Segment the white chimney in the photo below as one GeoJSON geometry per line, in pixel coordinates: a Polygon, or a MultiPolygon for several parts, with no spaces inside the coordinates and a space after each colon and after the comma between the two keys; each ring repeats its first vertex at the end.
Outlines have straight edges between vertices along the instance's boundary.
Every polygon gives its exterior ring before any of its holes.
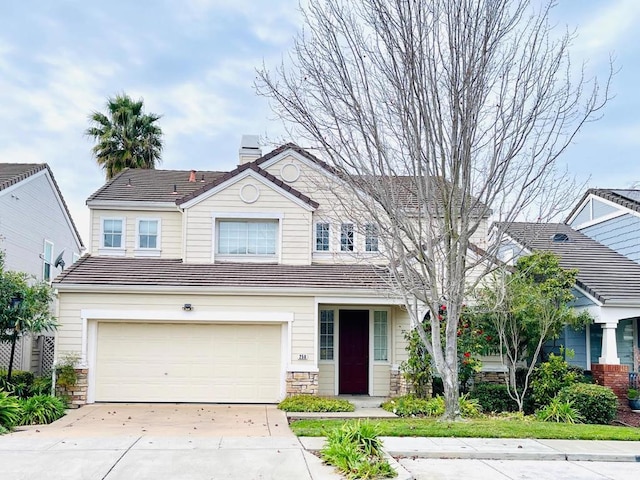
{"type": "Polygon", "coordinates": [[[256,160],[262,156],[262,152],[260,146],[259,139],[259,135],[242,135],[240,148],[239,151],[239,166],[256,160]]]}

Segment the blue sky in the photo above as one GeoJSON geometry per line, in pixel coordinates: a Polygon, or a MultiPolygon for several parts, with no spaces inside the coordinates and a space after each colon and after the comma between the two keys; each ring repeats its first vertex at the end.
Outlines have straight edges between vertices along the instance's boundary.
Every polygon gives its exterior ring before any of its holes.
{"type": "MultiPolygon", "coordinates": [[[[88,238],[88,212],[84,200],[104,182],[104,176],[91,156],[91,141],[82,135],[90,112],[103,109],[106,98],[122,91],[144,100],[148,111],[161,114],[165,145],[161,169],[227,170],[234,168],[241,134],[258,133],[274,144],[283,140],[284,129],[271,113],[267,101],[254,93],[255,69],[263,64],[275,66],[290,45],[298,26],[297,0],[113,0],[106,2],[59,0],[4,0],[0,14],[0,162],[47,162],[52,168],[85,242],[88,238]]],[[[610,53],[614,54],[619,72],[613,80],[612,92],[615,96],[606,109],[602,120],[586,127],[564,157],[571,172],[591,187],[627,187],[640,180],[640,164],[637,153],[640,143],[640,97],[637,93],[640,68],[640,0],[561,0],[552,17],[560,25],[579,29],[572,52],[575,61],[586,60],[588,74],[606,75],[610,53]]]]}

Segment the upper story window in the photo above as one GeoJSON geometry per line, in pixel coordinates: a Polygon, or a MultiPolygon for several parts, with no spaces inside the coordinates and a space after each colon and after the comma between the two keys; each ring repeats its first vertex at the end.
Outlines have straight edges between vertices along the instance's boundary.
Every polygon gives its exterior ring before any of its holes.
{"type": "Polygon", "coordinates": [[[379,252],[378,237],[378,230],[377,225],[373,224],[365,224],[365,252],[379,252]]]}
{"type": "Polygon", "coordinates": [[[354,225],[350,223],[344,223],[341,225],[340,246],[341,251],[354,251],[354,225]]]}
{"type": "Polygon", "coordinates": [[[52,242],[45,240],[44,243],[44,249],[42,259],[43,257],[43,281],[51,281],[51,275],[53,260],[53,252],[54,246],[52,242]]]}
{"type": "Polygon", "coordinates": [[[217,254],[221,255],[270,256],[276,255],[276,247],[278,232],[278,220],[219,220],[218,228],[217,254]]]}
{"type": "Polygon", "coordinates": [[[106,255],[112,255],[121,256],[125,255],[125,242],[126,222],[124,218],[101,218],[101,232],[99,254],[106,255]]]}
{"type": "Polygon", "coordinates": [[[135,256],[160,256],[160,245],[161,223],[159,219],[142,218],[137,220],[136,229],[136,245],[135,256]]]}
{"type": "Polygon", "coordinates": [[[159,220],[138,220],[138,248],[145,249],[157,249],[159,244],[158,240],[159,230],[159,220]]]}
{"type": "Polygon", "coordinates": [[[123,248],[123,229],[124,221],[121,219],[103,219],[103,223],[102,246],[105,248],[123,248]]]}
{"type": "Polygon", "coordinates": [[[325,251],[329,251],[330,243],[330,223],[316,223],[316,235],[315,250],[319,252],[325,251]]]}

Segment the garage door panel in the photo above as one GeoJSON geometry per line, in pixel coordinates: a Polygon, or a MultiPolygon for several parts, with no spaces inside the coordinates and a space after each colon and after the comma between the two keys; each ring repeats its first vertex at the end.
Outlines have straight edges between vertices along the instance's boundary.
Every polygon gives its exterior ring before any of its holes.
{"type": "Polygon", "coordinates": [[[277,402],[280,394],[281,368],[281,325],[165,324],[101,322],[98,326],[96,365],[95,397],[97,401],[231,402],[277,402]]]}

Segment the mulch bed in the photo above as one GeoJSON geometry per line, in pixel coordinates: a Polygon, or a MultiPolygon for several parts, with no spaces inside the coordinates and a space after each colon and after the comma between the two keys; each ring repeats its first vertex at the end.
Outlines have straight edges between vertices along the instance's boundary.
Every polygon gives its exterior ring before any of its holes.
{"type": "Polygon", "coordinates": [[[618,409],[617,417],[614,421],[614,425],[619,425],[636,427],[640,427],[640,413],[632,411],[628,406],[623,406],[618,409]]]}

